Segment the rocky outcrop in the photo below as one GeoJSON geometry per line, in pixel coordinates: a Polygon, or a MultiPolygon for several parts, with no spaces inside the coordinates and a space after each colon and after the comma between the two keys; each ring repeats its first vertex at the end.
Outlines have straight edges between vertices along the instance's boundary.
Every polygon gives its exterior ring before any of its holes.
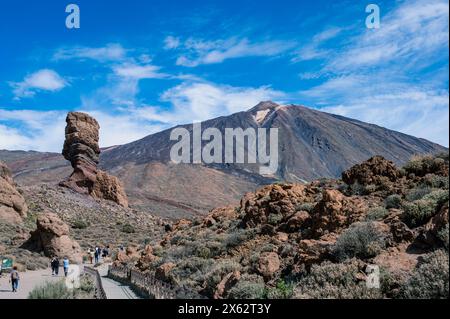
{"type": "Polygon", "coordinates": [[[11,172],[4,162],[0,162],[0,220],[10,223],[20,223],[27,215],[27,211],[28,209],[25,200],[21,194],[19,193],[13,180],[11,172]]]}
{"type": "Polygon", "coordinates": [[[126,194],[122,185],[118,178],[110,175],[98,169],[100,150],[98,142],[99,140],[99,131],[100,127],[97,121],[89,115],[78,112],[70,112],[66,119],[65,141],[62,153],[65,158],[70,161],[74,171],[68,179],[60,183],[60,185],[71,189],[79,193],[86,194],[96,198],[109,200],[113,201],[122,206],[128,207],[128,200],[126,194]]]}
{"type": "Polygon", "coordinates": [[[213,298],[216,299],[223,299],[224,297],[232,287],[236,285],[237,283],[241,278],[241,273],[238,271],[234,271],[225,276],[217,286],[213,298]]]}
{"type": "Polygon", "coordinates": [[[161,280],[161,281],[170,282],[171,278],[170,277],[170,271],[177,266],[173,263],[169,262],[161,265],[157,268],[156,269],[155,274],[155,278],[161,280]]]}
{"type": "MultiPolygon", "coordinates": [[[[244,215],[242,222],[245,227],[252,227],[269,223],[275,219],[279,221],[286,221],[293,217],[299,209],[300,205],[307,203],[312,203],[314,200],[314,196],[318,193],[318,189],[296,184],[284,184],[282,185],[277,184],[267,186],[253,193],[246,194],[241,201],[241,211],[244,215]]],[[[295,221],[290,222],[292,226],[299,225],[304,222],[305,216],[300,215],[295,217],[295,221]]]]}
{"type": "Polygon", "coordinates": [[[327,189],[323,191],[321,201],[317,203],[312,213],[312,233],[314,237],[323,235],[329,232],[339,232],[344,228],[361,219],[367,211],[367,202],[363,199],[348,197],[337,190],[331,190],[327,189]]]}
{"type": "Polygon", "coordinates": [[[263,277],[268,279],[272,277],[280,268],[281,264],[278,254],[274,252],[265,252],[261,254],[257,268],[257,270],[263,277]]]}
{"type": "Polygon", "coordinates": [[[32,232],[29,240],[22,245],[22,248],[28,249],[33,251],[42,252],[48,257],[56,256],[60,258],[68,257],[70,261],[78,264],[82,262],[82,252],[78,243],[69,237],[69,226],[60,219],[56,214],[47,212],[38,216],[37,221],[37,226],[36,230],[32,232]]]}
{"type": "Polygon", "coordinates": [[[396,167],[393,162],[387,160],[380,156],[375,156],[360,164],[355,165],[342,173],[342,179],[346,184],[351,185],[357,183],[363,185],[367,185],[371,184],[378,185],[383,184],[389,181],[394,182],[399,176],[400,178],[400,173],[396,167]]]}

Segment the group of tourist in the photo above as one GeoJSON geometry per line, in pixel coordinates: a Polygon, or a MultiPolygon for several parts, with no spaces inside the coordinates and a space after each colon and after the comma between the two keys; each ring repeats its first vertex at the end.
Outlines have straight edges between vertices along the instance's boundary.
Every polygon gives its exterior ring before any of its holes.
{"type": "Polygon", "coordinates": [[[109,256],[110,252],[110,247],[108,246],[102,248],[99,246],[97,246],[93,249],[89,248],[87,252],[89,259],[89,260],[91,264],[97,264],[99,263],[101,258],[105,258],[109,256]]]}
{"type": "MultiPolygon", "coordinates": [[[[59,272],[60,264],[59,258],[56,256],[54,256],[51,261],[50,264],[52,272],[52,276],[58,276],[59,272]]],[[[64,257],[63,261],[63,265],[64,273],[65,277],[67,277],[70,263],[68,257],[64,257]]]]}

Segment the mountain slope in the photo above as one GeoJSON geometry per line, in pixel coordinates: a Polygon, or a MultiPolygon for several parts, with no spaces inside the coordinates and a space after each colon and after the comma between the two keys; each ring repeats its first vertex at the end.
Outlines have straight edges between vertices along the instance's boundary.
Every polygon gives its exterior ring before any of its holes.
{"type": "MultiPolygon", "coordinates": [[[[131,143],[103,150],[100,160],[101,167],[120,178],[124,183],[132,207],[150,210],[155,214],[170,217],[190,217],[204,213],[213,208],[221,205],[236,204],[244,193],[255,190],[260,186],[279,180],[294,182],[301,182],[323,177],[337,177],[346,169],[375,155],[380,155],[402,166],[412,155],[447,151],[447,149],[432,142],[383,128],[378,126],[296,105],[279,105],[272,102],[262,102],[250,110],[201,122],[202,130],[213,127],[218,129],[223,133],[226,128],[279,128],[279,163],[277,173],[270,177],[259,175],[259,166],[254,164],[175,164],[170,162],[170,151],[175,142],[170,140],[171,129],[160,132],[131,143]]],[[[57,183],[70,174],[70,166],[61,155],[50,153],[0,151],[0,158],[10,166],[18,182],[26,185],[46,182],[57,183]]],[[[192,134],[192,125],[181,125],[186,129],[192,134]]]]}

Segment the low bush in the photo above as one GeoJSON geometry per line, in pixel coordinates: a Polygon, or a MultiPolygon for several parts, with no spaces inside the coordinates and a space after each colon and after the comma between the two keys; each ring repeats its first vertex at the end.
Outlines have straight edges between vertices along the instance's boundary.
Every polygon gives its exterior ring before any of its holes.
{"type": "Polygon", "coordinates": [[[423,258],[422,262],[420,262],[410,278],[405,283],[401,288],[400,293],[400,298],[415,299],[449,299],[449,258],[448,253],[443,250],[438,250],[429,254],[423,258]]]}
{"type": "Polygon", "coordinates": [[[448,201],[449,195],[447,191],[443,190],[437,190],[425,195],[421,200],[416,200],[411,203],[405,203],[403,206],[404,213],[403,213],[402,217],[406,224],[410,227],[417,227],[422,225],[426,223],[436,212],[440,207],[448,201]]]}
{"type": "Polygon", "coordinates": [[[69,299],[71,295],[69,290],[67,288],[64,281],[60,281],[56,282],[48,282],[33,289],[28,295],[28,299],[69,299]]]}
{"type": "Polygon", "coordinates": [[[401,196],[396,194],[392,194],[394,195],[389,195],[385,200],[385,208],[388,209],[397,209],[401,208],[402,200],[401,196]]]}
{"type": "Polygon", "coordinates": [[[275,287],[267,289],[267,298],[270,299],[288,299],[292,298],[294,291],[294,285],[291,283],[287,283],[283,280],[280,280],[275,287]]]}
{"type": "Polygon", "coordinates": [[[296,284],[295,293],[294,298],[305,299],[355,299],[382,298],[381,293],[379,289],[368,289],[365,282],[357,280],[357,274],[361,272],[361,263],[354,259],[349,260],[344,263],[336,264],[326,261],[319,265],[313,265],[308,273],[305,274],[296,284]]]}
{"type": "Polygon", "coordinates": [[[135,229],[132,225],[128,224],[124,224],[121,229],[122,232],[127,233],[135,233],[135,229]]]}
{"type": "Polygon", "coordinates": [[[332,250],[334,256],[340,261],[354,257],[357,257],[363,259],[374,257],[385,247],[385,238],[382,232],[378,230],[372,222],[364,222],[360,223],[356,223],[351,226],[339,236],[332,250]]]}
{"type": "Polygon", "coordinates": [[[233,299],[261,299],[266,298],[266,291],[264,281],[262,277],[255,275],[246,275],[232,288],[231,288],[228,294],[228,298],[233,299]]]}
{"type": "Polygon", "coordinates": [[[387,209],[383,207],[375,207],[368,211],[366,218],[367,221],[372,221],[381,220],[385,218],[388,214],[389,213],[387,209]]]}
{"type": "Polygon", "coordinates": [[[77,229],[84,229],[88,227],[89,227],[89,223],[83,220],[76,220],[71,224],[72,228],[77,229]]]}
{"type": "Polygon", "coordinates": [[[429,187],[422,187],[424,186],[416,188],[415,188],[409,191],[405,196],[406,200],[411,202],[417,200],[421,199],[426,195],[428,194],[433,190],[429,187]]]}

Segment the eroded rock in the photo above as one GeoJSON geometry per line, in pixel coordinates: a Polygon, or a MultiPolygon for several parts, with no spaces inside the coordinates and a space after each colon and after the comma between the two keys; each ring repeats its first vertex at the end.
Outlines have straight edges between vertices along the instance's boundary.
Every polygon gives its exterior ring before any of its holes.
{"type": "Polygon", "coordinates": [[[97,121],[89,115],[78,112],[71,112],[67,115],[66,122],[65,140],[62,153],[65,158],[70,161],[74,171],[68,179],[60,183],[60,185],[71,189],[79,193],[89,195],[95,198],[105,199],[113,201],[122,206],[128,207],[128,200],[123,186],[117,177],[112,176],[98,169],[100,150],[98,142],[99,140],[99,131],[100,127],[97,121]]]}
{"type": "Polygon", "coordinates": [[[12,177],[11,171],[9,169],[3,162],[0,162],[0,219],[3,221],[14,224],[22,222],[22,221],[27,215],[28,208],[24,198],[17,189],[12,177]]]}

